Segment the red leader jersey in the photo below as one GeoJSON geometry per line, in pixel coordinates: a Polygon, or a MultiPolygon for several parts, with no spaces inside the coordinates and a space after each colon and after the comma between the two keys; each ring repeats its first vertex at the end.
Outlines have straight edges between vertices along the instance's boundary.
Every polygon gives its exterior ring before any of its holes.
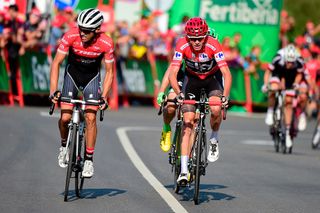
{"type": "Polygon", "coordinates": [[[205,79],[208,76],[213,74],[221,68],[227,65],[221,46],[217,39],[210,36],[206,36],[207,41],[204,43],[204,47],[199,51],[193,51],[191,44],[189,44],[186,37],[180,38],[177,42],[172,62],[171,61],[171,66],[176,66],[180,67],[184,59],[186,66],[186,71],[191,74],[197,76],[201,79],[205,79]]]}

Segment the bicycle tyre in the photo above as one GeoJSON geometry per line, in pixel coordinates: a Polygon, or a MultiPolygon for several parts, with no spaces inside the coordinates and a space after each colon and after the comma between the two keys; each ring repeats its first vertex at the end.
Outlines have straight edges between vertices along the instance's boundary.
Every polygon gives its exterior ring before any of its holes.
{"type": "Polygon", "coordinates": [[[272,134],[273,134],[272,136],[274,144],[275,152],[279,153],[277,152],[279,152],[279,148],[281,140],[280,133],[277,129],[275,125],[274,127],[270,127],[274,129],[272,134]]]}
{"type": "MultiPolygon", "coordinates": [[[[67,171],[65,185],[64,200],[66,203],[68,196],[69,190],[69,186],[73,167],[75,160],[75,152],[76,138],[76,134],[77,128],[76,124],[73,124],[71,127],[71,131],[72,131],[71,135],[71,139],[69,147],[70,147],[70,152],[68,166],[67,171]]],[[[69,130],[70,132],[70,129],[69,130]]]]}
{"type": "Polygon", "coordinates": [[[194,173],[195,178],[194,190],[194,201],[195,205],[198,205],[199,203],[199,198],[200,180],[200,166],[201,160],[202,148],[201,144],[203,139],[202,130],[202,124],[200,124],[200,127],[198,132],[196,132],[196,145],[195,149],[196,153],[196,166],[194,170],[195,174],[194,173]]]}
{"type": "MultiPolygon", "coordinates": [[[[81,167],[82,165],[81,169],[82,167],[81,172],[82,172],[83,166],[84,158],[86,154],[86,143],[85,136],[83,138],[83,146],[84,148],[82,153],[82,157],[81,161],[82,159],[82,163],[81,167]]],[[[85,178],[82,176],[82,173],[81,174],[80,188],[79,186],[80,194],[81,192],[82,191],[85,178]]],[[[86,135],[84,133],[82,134],[86,135]]]]}
{"type": "Polygon", "coordinates": [[[286,147],[286,141],[285,130],[282,130],[281,139],[281,144],[280,149],[281,153],[286,154],[286,150],[287,152],[286,147]]]}
{"type": "Polygon", "coordinates": [[[181,165],[179,155],[180,157],[180,150],[179,152],[181,140],[181,126],[176,128],[174,139],[174,145],[175,143],[174,149],[175,149],[173,153],[174,153],[174,171],[173,169],[174,175],[174,192],[178,194],[180,189],[180,185],[177,182],[177,180],[181,170],[181,165]]]}
{"type": "Polygon", "coordinates": [[[86,145],[85,134],[85,130],[83,130],[81,134],[80,132],[81,135],[79,135],[79,143],[77,160],[78,162],[77,161],[78,168],[75,175],[75,188],[76,194],[78,198],[81,198],[81,192],[83,188],[84,181],[84,177],[82,176],[83,164],[84,159],[86,152],[86,145]],[[80,182],[79,180],[80,178],[80,182]]]}
{"type": "Polygon", "coordinates": [[[316,124],[312,137],[311,145],[312,149],[316,149],[318,147],[320,138],[319,139],[319,140],[315,142],[317,143],[314,143],[315,137],[317,133],[319,124],[319,121],[317,121],[316,124]]]}

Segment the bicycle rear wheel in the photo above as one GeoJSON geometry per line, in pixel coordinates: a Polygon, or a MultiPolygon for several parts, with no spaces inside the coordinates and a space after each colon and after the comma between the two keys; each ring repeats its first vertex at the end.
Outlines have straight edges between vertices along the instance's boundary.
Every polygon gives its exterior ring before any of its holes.
{"type": "Polygon", "coordinates": [[[198,205],[199,203],[199,198],[200,180],[200,176],[201,176],[200,172],[201,160],[202,148],[201,144],[203,139],[202,130],[200,127],[199,132],[196,132],[196,142],[195,140],[196,145],[195,149],[196,155],[196,163],[194,171],[195,172],[194,176],[195,180],[194,189],[194,201],[195,205],[198,205]]]}
{"type": "Polygon", "coordinates": [[[66,202],[68,197],[69,187],[71,176],[74,164],[76,159],[75,152],[76,140],[77,128],[76,124],[73,124],[69,130],[70,131],[72,131],[70,136],[71,140],[69,144],[69,159],[67,171],[65,184],[64,201],[66,202]]]}

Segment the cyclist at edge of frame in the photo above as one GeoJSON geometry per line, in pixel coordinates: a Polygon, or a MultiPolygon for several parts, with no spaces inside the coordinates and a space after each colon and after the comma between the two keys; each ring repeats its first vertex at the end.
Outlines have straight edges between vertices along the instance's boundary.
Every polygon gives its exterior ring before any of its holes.
{"type": "MultiPolygon", "coordinates": [[[[82,92],[84,100],[104,100],[106,103],[100,106],[101,110],[107,109],[107,96],[111,86],[113,78],[114,54],[114,45],[112,39],[100,31],[100,27],[104,20],[102,13],[98,9],[89,8],[80,12],[77,19],[77,26],[64,34],[59,45],[51,67],[50,80],[50,96],[53,103],[56,103],[58,99],[56,92],[58,87],[59,67],[68,54],[68,59],[65,71],[63,86],[61,94],[62,97],[77,98],[78,92],[82,92]],[[101,80],[100,71],[101,63],[105,64],[105,76],[101,92],[101,80]]],[[[93,161],[93,157],[97,133],[96,114],[99,106],[86,106],[85,110],[86,132],[86,150],[84,166],[82,173],[83,177],[92,177],[94,173],[93,161]]],[[[61,102],[61,116],[58,123],[61,139],[61,146],[59,150],[58,161],[60,167],[65,168],[68,166],[63,162],[63,157],[67,150],[66,145],[68,133],[68,124],[72,116],[73,105],[61,102]]]]}
{"type": "MultiPolygon", "coordinates": [[[[177,100],[181,103],[184,99],[188,100],[192,99],[199,100],[201,88],[204,88],[210,101],[219,102],[221,101],[223,106],[228,106],[229,97],[232,79],[231,73],[227,64],[220,44],[217,39],[207,35],[208,30],[208,26],[205,20],[199,17],[195,17],[188,20],[185,27],[185,36],[179,39],[175,48],[173,59],[168,68],[170,71],[169,80],[172,87],[177,96],[177,100]],[[178,84],[177,75],[181,64],[184,59],[186,66],[184,84],[181,91],[178,84]],[[224,79],[224,85],[213,75],[220,70],[224,79]]],[[[181,172],[177,180],[180,185],[188,181],[188,160],[191,148],[190,136],[193,130],[195,115],[195,105],[183,104],[182,109],[184,118],[182,142],[181,143],[181,172]]],[[[209,162],[214,162],[219,158],[218,135],[219,128],[222,120],[221,111],[221,106],[210,106],[211,113],[210,124],[212,131],[210,138],[210,146],[207,158],[209,162]]]]}
{"type": "Polygon", "coordinates": [[[270,91],[268,95],[268,108],[265,120],[265,123],[269,126],[273,125],[273,110],[275,102],[275,91],[280,89],[284,90],[285,97],[284,100],[284,117],[286,128],[286,147],[291,148],[293,144],[290,135],[290,125],[292,120],[293,104],[293,99],[296,95],[296,91],[299,91],[299,98],[298,107],[302,107],[302,112],[299,117],[298,128],[299,131],[303,131],[306,127],[306,116],[304,112],[304,109],[307,103],[308,98],[307,95],[307,83],[301,84],[304,78],[310,87],[313,83],[309,83],[309,78],[305,77],[305,67],[303,58],[300,55],[293,44],[289,44],[289,45],[279,50],[271,63],[265,73],[264,78],[264,83],[262,87],[262,92],[267,92],[270,86],[270,91]]]}
{"type": "MultiPolygon", "coordinates": [[[[174,117],[175,117],[176,105],[172,103],[168,102],[164,107],[163,112],[163,126],[160,141],[160,147],[163,152],[167,152],[170,150],[171,146],[171,128],[170,124],[174,117]]],[[[159,91],[157,97],[157,102],[160,107],[164,100],[166,100],[166,96],[169,100],[175,99],[176,98],[176,94],[172,88],[169,84],[169,74],[170,69],[167,69],[163,77],[159,91]],[[167,94],[165,94],[165,90],[169,87],[167,94]]],[[[183,62],[180,67],[180,69],[177,75],[178,83],[181,88],[183,84],[183,82],[185,69],[184,68],[183,62]]],[[[213,28],[209,28],[207,34],[212,37],[216,39],[218,35],[216,34],[214,29],[213,28]]],[[[222,81],[221,76],[221,72],[219,71],[219,72],[215,73],[217,78],[219,78],[221,82],[222,81]]]]}

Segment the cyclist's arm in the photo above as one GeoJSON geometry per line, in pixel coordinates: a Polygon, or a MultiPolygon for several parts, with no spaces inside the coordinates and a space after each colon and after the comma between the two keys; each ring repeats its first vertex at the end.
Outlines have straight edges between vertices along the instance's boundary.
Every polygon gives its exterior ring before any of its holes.
{"type": "Polygon", "coordinates": [[[266,69],[264,75],[264,85],[268,85],[269,80],[271,73],[272,72],[268,69],[266,69]]]}
{"type": "Polygon", "coordinates": [[[112,62],[110,63],[102,62],[105,63],[105,71],[106,71],[104,80],[103,84],[103,88],[102,97],[107,97],[108,94],[110,90],[112,84],[114,72],[113,71],[114,63],[112,62]]]}
{"type": "Polygon", "coordinates": [[[179,71],[180,67],[181,66],[174,66],[170,65],[167,71],[169,76],[169,81],[174,91],[178,96],[181,91],[177,80],[177,75],[179,71]]]}
{"type": "Polygon", "coordinates": [[[223,94],[225,97],[229,97],[230,93],[231,86],[232,82],[232,76],[228,66],[224,66],[219,69],[221,70],[224,80],[224,89],[223,94]]]}
{"type": "Polygon", "coordinates": [[[170,69],[168,68],[165,73],[162,79],[161,85],[159,91],[159,93],[164,92],[165,92],[165,91],[168,86],[170,82],[169,81],[170,69]]]}
{"type": "Polygon", "coordinates": [[[303,74],[301,73],[297,73],[296,78],[295,76],[294,84],[298,85],[298,83],[299,85],[303,77],[303,74]]]}
{"type": "Polygon", "coordinates": [[[58,87],[59,69],[61,64],[64,60],[66,56],[67,55],[58,51],[57,52],[51,66],[50,75],[50,94],[52,94],[56,91],[58,87]]]}

